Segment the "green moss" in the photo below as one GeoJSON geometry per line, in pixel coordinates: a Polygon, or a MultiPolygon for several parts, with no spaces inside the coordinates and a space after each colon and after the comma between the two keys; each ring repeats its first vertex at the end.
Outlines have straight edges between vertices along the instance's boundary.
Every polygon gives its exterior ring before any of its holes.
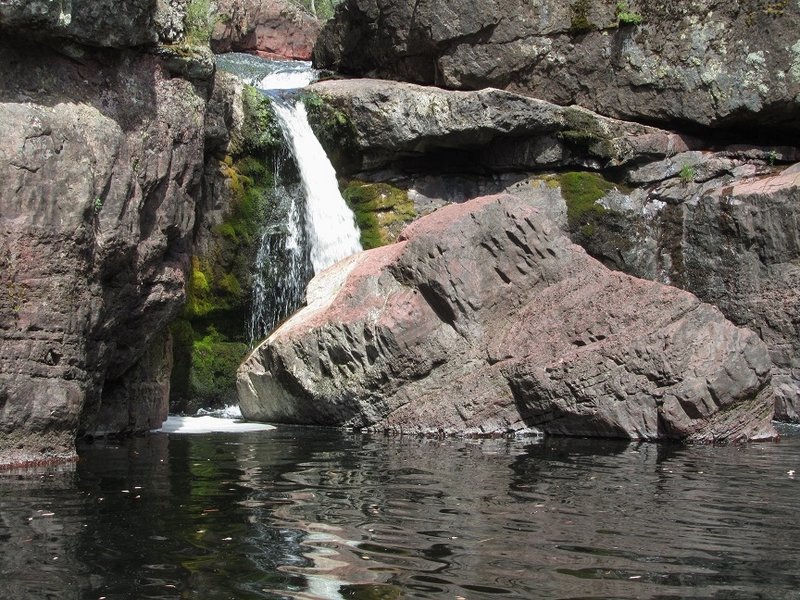
{"type": "Polygon", "coordinates": [[[571,6],[571,10],[570,33],[574,35],[581,35],[589,32],[595,29],[594,25],[589,21],[590,0],[575,0],[571,6]]]}
{"type": "Polygon", "coordinates": [[[242,139],[234,144],[234,152],[239,155],[247,155],[258,158],[264,158],[275,153],[283,144],[283,139],[276,115],[269,100],[255,88],[250,86],[244,86],[242,94],[242,101],[244,117],[242,128],[242,139]]]}
{"type": "Polygon", "coordinates": [[[616,16],[620,25],[640,25],[643,19],[641,15],[631,10],[627,2],[623,1],[619,1],[616,5],[616,16]]]}
{"type": "Polygon", "coordinates": [[[570,229],[576,229],[582,225],[585,225],[587,216],[597,214],[602,214],[606,209],[596,202],[607,194],[615,186],[596,173],[580,172],[566,172],[557,177],[567,206],[567,213],[570,229]]]}
{"type": "Polygon", "coordinates": [[[248,346],[244,342],[233,340],[219,331],[214,325],[193,324],[185,319],[179,319],[170,326],[173,339],[174,365],[171,379],[172,397],[172,410],[179,412],[193,412],[200,407],[219,406],[236,401],[235,375],[239,365],[248,352],[248,346]]]}
{"type": "Polygon", "coordinates": [[[568,230],[573,240],[585,248],[589,254],[602,261],[611,268],[622,268],[620,261],[621,252],[631,247],[632,243],[630,225],[624,214],[606,208],[597,202],[615,188],[626,194],[629,190],[606,180],[599,174],[587,172],[566,172],[551,178],[559,183],[567,208],[568,230]]]}
{"type": "Polygon", "coordinates": [[[416,216],[415,208],[406,191],[384,183],[369,183],[353,179],[343,188],[342,195],[355,214],[361,233],[361,244],[366,249],[378,247],[394,242],[405,225],[413,220],[416,216]]]}
{"type": "Polygon", "coordinates": [[[580,153],[588,153],[594,156],[602,158],[612,158],[616,152],[611,135],[605,131],[596,116],[591,113],[573,108],[569,108],[564,111],[565,127],[559,134],[560,138],[573,147],[580,153]]]}

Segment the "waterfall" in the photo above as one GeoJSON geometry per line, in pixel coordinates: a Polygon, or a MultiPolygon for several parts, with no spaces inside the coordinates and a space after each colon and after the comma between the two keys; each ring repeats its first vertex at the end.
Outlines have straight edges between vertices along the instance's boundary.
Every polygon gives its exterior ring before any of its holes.
{"type": "Polygon", "coordinates": [[[248,332],[251,346],[277,326],[279,322],[302,304],[305,287],[310,277],[306,239],[303,226],[302,193],[298,185],[287,184],[283,179],[282,170],[285,157],[278,157],[273,167],[274,190],[272,196],[274,208],[270,215],[272,226],[265,226],[261,236],[254,266],[252,285],[252,304],[248,332]]]}
{"type": "Polygon", "coordinates": [[[314,81],[317,75],[309,63],[267,61],[240,54],[217,56],[217,66],[234,73],[269,97],[300,179],[298,186],[284,180],[283,159],[278,160],[273,167],[275,185],[268,222],[262,234],[253,273],[252,310],[248,326],[251,346],[266,335],[302,304],[306,285],[312,276],[339,260],[361,250],[360,235],[354,216],[340,194],[335,171],[309,124],[304,104],[285,95],[286,91],[303,87],[314,81]]]}
{"type": "Polygon", "coordinates": [[[299,101],[289,104],[274,100],[273,106],[285,137],[298,166],[305,195],[305,227],[310,250],[311,263],[315,275],[336,262],[361,250],[359,231],[352,212],[340,194],[335,171],[309,124],[304,104],[299,101]]]}

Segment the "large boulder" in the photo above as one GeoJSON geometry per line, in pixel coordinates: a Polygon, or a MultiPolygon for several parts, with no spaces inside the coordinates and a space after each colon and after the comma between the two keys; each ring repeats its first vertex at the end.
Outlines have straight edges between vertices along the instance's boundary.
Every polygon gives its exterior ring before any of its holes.
{"type": "Polygon", "coordinates": [[[169,341],[163,331],[182,307],[195,213],[203,166],[205,100],[202,88],[169,72],[155,55],[84,49],[82,58],[76,61],[36,44],[4,38],[0,50],[4,71],[0,87],[0,287],[0,463],[44,460],[74,456],[74,438],[79,432],[102,433],[149,429],[160,424],[167,412],[169,341]]]}
{"type": "Polygon", "coordinates": [[[218,16],[211,36],[211,48],[218,53],[235,51],[256,53],[267,58],[282,58],[300,60],[310,60],[313,48],[322,25],[320,21],[285,0],[218,0],[216,10],[218,16]]]}
{"type": "Polygon", "coordinates": [[[773,437],[770,362],[764,343],[751,331],[733,326],[717,309],[680,290],[608,270],[584,252],[526,202],[509,196],[487,197],[444,208],[410,225],[399,243],[359,254],[318,275],[308,288],[308,306],[289,319],[252,353],[239,370],[238,385],[242,411],[248,419],[361,427],[399,432],[488,434],[537,429],[551,434],[613,437],[649,440],[674,439],[709,442],[773,437]]]}
{"type": "Polygon", "coordinates": [[[717,127],[750,126],[762,132],[768,126],[783,134],[796,135],[800,128],[800,8],[797,2],[730,2],[726,0],[701,0],[694,2],[621,2],[492,0],[476,3],[459,0],[345,0],[321,33],[314,55],[316,65],[352,75],[397,79],[458,89],[477,89],[490,86],[517,91],[563,105],[577,104],[608,116],[648,122],[717,127]]]}

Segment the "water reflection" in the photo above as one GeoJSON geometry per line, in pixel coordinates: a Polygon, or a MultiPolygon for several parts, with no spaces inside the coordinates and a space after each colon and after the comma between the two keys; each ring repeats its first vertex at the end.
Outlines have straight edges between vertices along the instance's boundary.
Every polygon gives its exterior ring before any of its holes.
{"type": "Polygon", "coordinates": [[[270,432],[182,437],[163,434],[129,440],[123,444],[86,446],[75,470],[48,474],[0,474],[0,597],[5,598],[498,598],[796,598],[800,585],[795,556],[800,555],[800,524],[796,515],[798,481],[788,474],[798,466],[800,437],[789,437],[779,444],[718,448],[618,444],[582,440],[484,441],[373,437],[310,429],[287,429],[270,432]]]}

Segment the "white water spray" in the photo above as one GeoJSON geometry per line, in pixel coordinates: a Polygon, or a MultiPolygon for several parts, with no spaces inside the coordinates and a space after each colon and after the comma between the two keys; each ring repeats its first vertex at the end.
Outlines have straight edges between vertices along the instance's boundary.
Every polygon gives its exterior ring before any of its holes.
{"type": "Polygon", "coordinates": [[[304,104],[299,101],[289,105],[275,100],[273,106],[298,167],[306,197],[305,214],[305,227],[310,249],[310,256],[314,274],[318,273],[332,264],[361,250],[359,230],[354,220],[354,216],[339,192],[336,174],[324,150],[311,129],[304,104]]]}

